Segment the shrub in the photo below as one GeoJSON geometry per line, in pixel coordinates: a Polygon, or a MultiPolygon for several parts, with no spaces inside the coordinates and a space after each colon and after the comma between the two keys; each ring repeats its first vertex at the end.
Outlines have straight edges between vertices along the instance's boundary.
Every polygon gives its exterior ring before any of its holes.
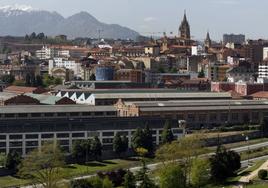
{"type": "Polygon", "coordinates": [[[86,179],[80,179],[76,180],[72,180],[70,184],[70,187],[73,188],[93,188],[92,184],[86,179]]]}
{"type": "Polygon", "coordinates": [[[263,180],[266,179],[267,175],[267,170],[262,169],[258,171],[258,177],[263,180]]]}

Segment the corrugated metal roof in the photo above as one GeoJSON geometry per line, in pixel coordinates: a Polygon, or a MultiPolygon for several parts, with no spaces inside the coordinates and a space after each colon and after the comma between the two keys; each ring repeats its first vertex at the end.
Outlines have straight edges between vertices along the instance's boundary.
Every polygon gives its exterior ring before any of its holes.
{"type": "Polygon", "coordinates": [[[111,106],[97,106],[79,105],[18,105],[14,106],[1,106],[0,109],[0,113],[48,113],[61,112],[65,113],[70,112],[101,112],[116,111],[115,107],[111,106]]]}
{"type": "Polygon", "coordinates": [[[177,98],[182,99],[190,99],[197,98],[195,99],[210,98],[231,98],[231,94],[227,92],[225,93],[217,93],[207,92],[199,93],[201,92],[197,93],[116,93],[108,94],[110,93],[103,94],[95,93],[91,95],[93,95],[95,99],[115,99],[134,98],[132,99],[139,98],[148,98],[152,99],[156,98],[169,98],[173,99],[177,98]]]}
{"type": "Polygon", "coordinates": [[[50,95],[34,94],[30,93],[26,93],[23,95],[29,96],[36,99],[40,101],[41,104],[45,104],[52,105],[57,104],[55,103],[61,99],[63,98],[61,97],[59,97],[50,95]]]}

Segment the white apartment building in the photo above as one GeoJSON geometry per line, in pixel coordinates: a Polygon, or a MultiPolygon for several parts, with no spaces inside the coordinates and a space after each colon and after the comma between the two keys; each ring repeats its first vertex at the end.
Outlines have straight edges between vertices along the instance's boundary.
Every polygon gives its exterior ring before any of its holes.
{"type": "Polygon", "coordinates": [[[263,50],[263,60],[265,60],[268,56],[268,47],[264,47],[263,50]]]}
{"type": "Polygon", "coordinates": [[[263,62],[259,64],[258,73],[258,77],[261,78],[268,78],[268,61],[263,61],[263,62]]]}
{"type": "Polygon", "coordinates": [[[59,67],[69,69],[73,71],[74,72],[74,76],[78,78],[81,78],[81,63],[79,63],[73,60],[69,60],[65,58],[56,57],[58,58],[54,58],[50,60],[49,61],[49,73],[51,76],[51,70],[56,67],[59,67]]]}
{"type": "Polygon", "coordinates": [[[40,50],[37,50],[36,52],[36,56],[38,59],[45,60],[50,59],[56,57],[61,57],[68,58],[70,57],[70,53],[69,50],[63,50],[59,48],[50,48],[46,46],[42,46],[44,47],[40,50]]]}

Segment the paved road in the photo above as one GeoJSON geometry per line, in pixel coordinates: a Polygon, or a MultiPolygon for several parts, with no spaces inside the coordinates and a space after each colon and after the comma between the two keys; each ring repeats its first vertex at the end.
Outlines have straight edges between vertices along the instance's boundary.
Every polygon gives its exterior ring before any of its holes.
{"type": "MultiPolygon", "coordinates": [[[[262,142],[264,143],[255,144],[247,146],[244,146],[230,149],[237,152],[241,152],[249,150],[256,149],[264,147],[268,147],[268,142],[262,142]]],[[[251,159],[249,161],[247,160],[241,162],[241,166],[242,168],[248,166],[248,162],[253,162],[265,159],[268,159],[268,155],[266,156],[264,156],[251,159]]],[[[162,164],[163,163],[153,163],[155,164],[151,164],[147,165],[147,168],[151,171],[155,170],[158,166],[162,164]]],[[[88,175],[75,178],[73,179],[85,179],[90,178],[94,176],[96,176],[96,174],[92,175],[88,175]]],[[[137,167],[130,168],[130,172],[131,171],[134,173],[140,170],[142,168],[139,166],[137,167]]],[[[36,187],[30,186],[25,186],[23,187],[20,188],[34,188],[36,187]]],[[[211,153],[202,155],[203,156],[209,156],[214,154],[215,153],[211,153]]],[[[37,186],[36,188],[42,188],[42,186],[37,186]]]]}
{"type": "Polygon", "coordinates": [[[236,151],[237,152],[241,152],[249,150],[247,149],[251,150],[260,148],[265,147],[267,147],[268,146],[268,142],[262,142],[264,143],[260,143],[247,146],[240,147],[231,149],[232,150],[236,151]]]}

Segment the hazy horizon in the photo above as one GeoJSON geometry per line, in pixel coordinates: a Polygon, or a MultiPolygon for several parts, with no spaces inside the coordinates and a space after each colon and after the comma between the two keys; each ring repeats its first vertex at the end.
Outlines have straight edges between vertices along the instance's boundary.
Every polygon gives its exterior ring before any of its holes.
{"type": "Polygon", "coordinates": [[[213,40],[221,40],[224,33],[246,34],[246,38],[258,39],[259,38],[268,38],[268,26],[264,25],[265,15],[265,8],[268,4],[268,1],[262,0],[255,1],[251,0],[204,0],[200,1],[194,0],[168,0],[169,2],[157,0],[109,0],[78,0],[74,1],[68,0],[48,0],[44,1],[28,0],[1,0],[0,6],[13,5],[28,5],[34,8],[44,10],[55,11],[66,17],[82,11],[88,12],[102,22],[119,24],[135,30],[143,35],[152,35],[152,32],[159,35],[164,32],[177,34],[179,25],[182,19],[184,10],[187,9],[187,15],[191,28],[191,34],[194,39],[204,39],[208,30],[213,40]]]}

